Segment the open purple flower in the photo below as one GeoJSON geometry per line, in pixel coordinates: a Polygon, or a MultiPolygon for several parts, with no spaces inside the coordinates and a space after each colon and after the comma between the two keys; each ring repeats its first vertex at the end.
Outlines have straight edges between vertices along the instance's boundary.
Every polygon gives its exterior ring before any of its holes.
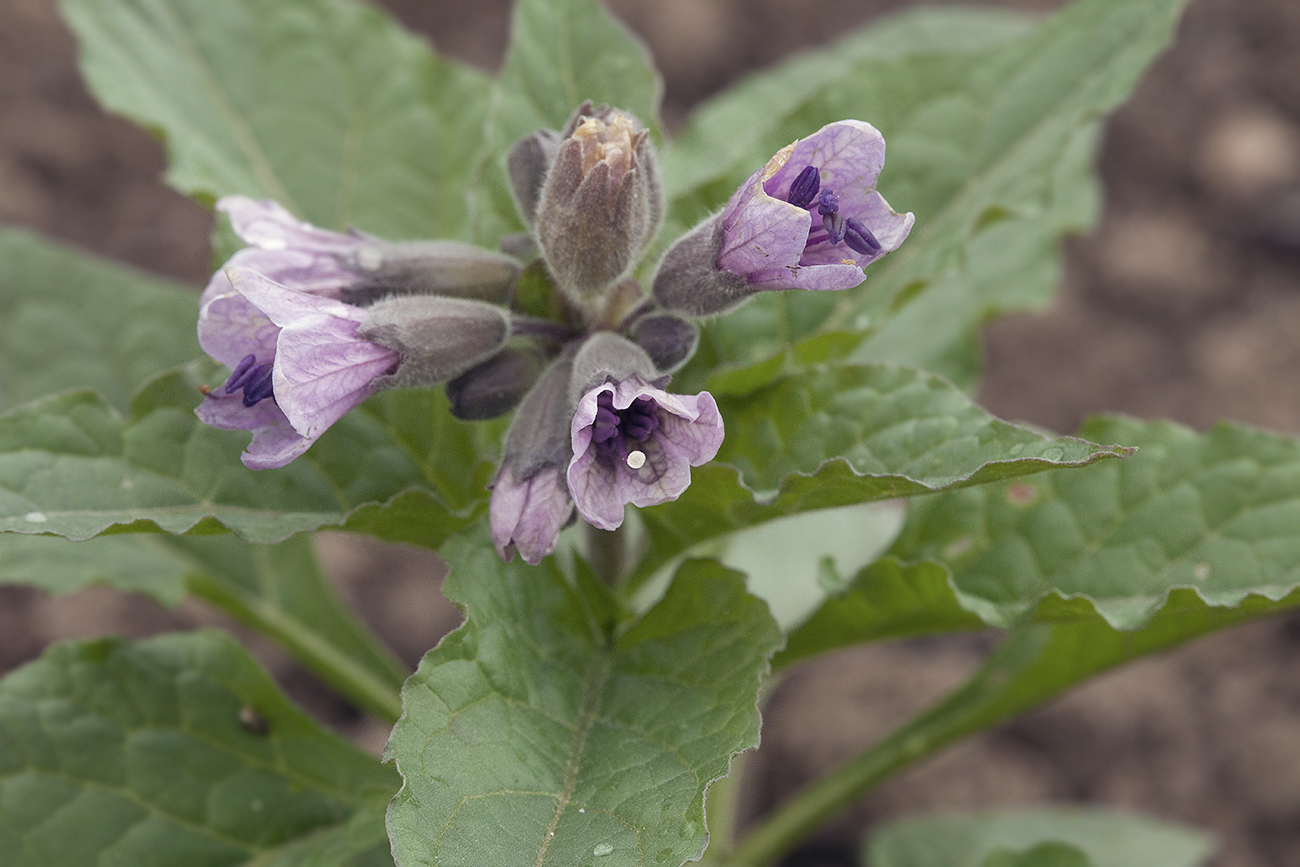
{"type": "Polygon", "coordinates": [[[653,281],[654,294],[667,308],[702,316],[724,311],[758,291],[791,289],[840,290],[856,287],[863,279],[863,267],[900,246],[914,225],[913,214],[897,214],[876,190],[876,181],[884,163],[885,141],[876,128],[862,121],[846,120],[833,123],[781,150],[739,187],[722,211],[684,236],[668,251],[653,281]]]}
{"type": "Polygon", "coordinates": [[[198,326],[199,343],[207,353],[233,370],[226,384],[211,391],[195,413],[213,427],[254,431],[254,437],[241,459],[253,470],[283,466],[304,452],[328,427],[371,395],[377,380],[394,371],[401,357],[400,353],[356,336],[358,328],[368,311],[321,295],[290,288],[247,268],[230,267],[223,273],[229,290],[222,293],[215,278],[203,295],[198,326]]]}
{"type": "Polygon", "coordinates": [[[567,470],[568,487],[581,517],[600,529],[613,530],[622,524],[626,503],[642,507],[674,500],[690,485],[690,467],[704,464],[715,456],[723,440],[723,423],[714,399],[706,391],[694,396],[668,394],[634,374],[624,379],[606,382],[587,391],[578,404],[571,426],[572,459],[567,470]]]}

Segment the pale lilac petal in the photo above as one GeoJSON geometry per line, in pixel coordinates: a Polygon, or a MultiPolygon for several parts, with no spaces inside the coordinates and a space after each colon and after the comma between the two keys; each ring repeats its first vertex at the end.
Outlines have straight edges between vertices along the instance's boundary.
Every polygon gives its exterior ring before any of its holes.
{"type": "Polygon", "coordinates": [[[217,208],[229,214],[235,234],[250,245],[234,254],[225,267],[242,267],[260,272],[276,282],[301,291],[338,295],[343,286],[356,281],[357,275],[342,263],[344,259],[355,259],[364,249],[376,246],[373,240],[361,236],[331,232],[300,221],[277,203],[268,200],[258,201],[243,196],[231,196],[219,200],[217,208]]]}
{"type": "Polygon", "coordinates": [[[312,440],[373,393],[374,380],[393,370],[400,358],[399,353],[355,336],[366,311],[328,298],[290,290],[246,269],[228,269],[227,273],[236,289],[279,327],[273,375],[275,400],[298,432],[312,440]]]}
{"type": "Polygon", "coordinates": [[[273,400],[263,400],[251,407],[244,406],[241,393],[226,395],[214,390],[196,409],[196,415],[204,423],[219,429],[254,430],[254,437],[241,457],[242,462],[251,469],[266,469],[284,466],[307,450],[314,440],[304,437],[295,431],[284,414],[273,400]]]}
{"type": "Polygon", "coordinates": [[[294,249],[317,252],[331,252],[355,247],[361,240],[356,236],[342,234],[319,228],[298,219],[277,202],[270,200],[257,200],[244,196],[227,196],[217,201],[216,208],[229,216],[233,230],[246,243],[271,251],[294,249]]]}
{"type": "Polygon", "coordinates": [[[842,245],[820,244],[807,248],[800,260],[801,265],[839,264],[847,259],[860,267],[864,267],[899,247],[910,233],[915,219],[913,213],[897,214],[879,193],[872,192],[860,202],[853,205],[851,210],[846,210],[841,199],[841,210],[855,216],[867,226],[881,246],[880,252],[874,255],[857,253],[842,245]]]}
{"type": "Polygon", "coordinates": [[[704,464],[715,456],[723,438],[722,420],[713,397],[706,392],[694,396],[670,394],[633,376],[616,384],[606,383],[589,391],[581,400],[572,427],[573,454],[567,474],[570,491],[580,515],[592,525],[611,531],[622,524],[625,506],[628,502],[641,508],[677,499],[690,484],[690,467],[704,464]],[[592,444],[592,428],[601,394],[612,393],[613,410],[626,410],[641,396],[654,400],[659,428],[646,439],[628,446],[643,453],[645,461],[639,468],[630,466],[592,444]]]}
{"type": "Polygon", "coordinates": [[[807,165],[816,165],[820,171],[822,187],[831,187],[840,197],[841,207],[857,204],[861,197],[874,190],[885,160],[885,141],[879,131],[870,124],[855,120],[842,120],[827,125],[811,135],[797,141],[783,166],[763,186],[770,195],[785,198],[794,179],[807,165]]]}
{"type": "Polygon", "coordinates": [[[716,261],[716,266],[740,274],[764,273],[772,270],[783,271],[797,265],[805,247],[811,224],[809,211],[763,194],[756,175],[751,181],[751,191],[756,191],[758,195],[750,195],[733,212],[729,227],[725,210],[723,218],[724,222],[723,244],[716,261]]]}
{"type": "Polygon", "coordinates": [[[502,472],[493,490],[489,507],[489,523],[494,546],[502,559],[509,563],[516,549],[527,564],[536,565],[554,550],[559,533],[571,516],[574,506],[558,469],[548,466],[525,482],[516,481],[511,469],[507,467],[502,472]]]}

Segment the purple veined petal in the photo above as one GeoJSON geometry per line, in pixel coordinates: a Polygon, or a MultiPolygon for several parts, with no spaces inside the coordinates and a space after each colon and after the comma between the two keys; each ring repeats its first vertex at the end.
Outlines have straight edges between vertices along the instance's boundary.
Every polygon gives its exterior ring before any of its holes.
{"type": "Polygon", "coordinates": [[[233,370],[242,358],[251,353],[263,362],[274,358],[276,342],[280,329],[266,315],[235,289],[224,272],[218,272],[211,279],[200,300],[200,311],[197,329],[199,343],[205,353],[233,370]]]}
{"type": "Polygon", "coordinates": [[[773,269],[783,269],[797,264],[804,250],[812,221],[809,211],[763,193],[756,173],[748,184],[747,196],[738,194],[723,212],[723,243],[716,260],[717,267],[739,274],[765,273],[773,269]]]}
{"type": "Polygon", "coordinates": [[[880,132],[869,123],[855,120],[843,120],[828,124],[812,134],[795,142],[784,163],[770,175],[763,185],[768,194],[784,199],[792,183],[807,164],[817,166],[821,174],[821,188],[833,190],[840,200],[840,209],[852,217],[857,201],[874,189],[885,160],[885,141],[880,132]]]}
{"type": "Polygon", "coordinates": [[[706,391],[694,396],[670,394],[635,377],[616,383],[606,383],[591,390],[582,398],[575,413],[572,430],[573,457],[566,476],[578,512],[592,525],[608,530],[617,528],[623,522],[625,505],[650,506],[676,499],[690,484],[690,469],[714,458],[723,438],[722,420],[712,397],[706,391]],[[654,402],[657,424],[653,433],[646,439],[624,444],[622,450],[593,443],[592,428],[602,394],[611,394],[614,410],[626,410],[642,397],[654,402]],[[614,457],[627,451],[628,460],[614,457]],[[634,451],[640,463],[631,461],[634,451]]]}
{"type": "Polygon", "coordinates": [[[400,353],[355,336],[366,311],[335,300],[286,288],[257,273],[243,269],[228,269],[227,273],[236,289],[280,327],[276,345],[273,385],[276,402],[299,434],[313,439],[373,393],[375,379],[391,372],[400,359],[400,353]]]}
{"type": "Polygon", "coordinates": [[[881,246],[881,250],[873,255],[857,253],[842,245],[823,244],[807,247],[799,261],[801,265],[808,266],[840,263],[849,257],[860,266],[867,265],[899,247],[908,236],[914,224],[915,219],[912,213],[899,214],[893,210],[880,194],[873,192],[859,203],[853,204],[853,211],[842,211],[863,223],[871,232],[881,246]]]}
{"type": "Polygon", "coordinates": [[[233,230],[245,242],[267,251],[280,251],[295,249],[312,252],[334,252],[353,248],[364,241],[360,238],[319,228],[297,218],[281,205],[273,200],[257,200],[244,196],[227,196],[217,201],[216,208],[229,216],[233,230]]]}
{"type": "Polygon", "coordinates": [[[494,546],[499,556],[506,562],[511,561],[515,550],[529,565],[536,565],[554,550],[559,533],[571,516],[574,505],[558,468],[546,467],[525,482],[516,481],[512,470],[508,467],[503,469],[493,489],[489,507],[489,523],[494,546]]]}
{"type": "Polygon", "coordinates": [[[197,417],[206,424],[219,429],[254,431],[254,437],[241,457],[242,462],[251,469],[266,469],[284,466],[307,450],[314,440],[302,436],[293,429],[285,415],[273,400],[262,400],[250,408],[244,405],[240,394],[224,395],[214,391],[195,409],[197,417]]]}

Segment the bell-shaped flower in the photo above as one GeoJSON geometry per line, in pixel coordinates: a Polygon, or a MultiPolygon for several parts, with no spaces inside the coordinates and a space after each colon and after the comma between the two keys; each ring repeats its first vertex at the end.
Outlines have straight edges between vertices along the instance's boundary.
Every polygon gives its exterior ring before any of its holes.
{"type": "Polygon", "coordinates": [[[841,290],[856,287],[864,278],[863,267],[899,247],[911,230],[915,216],[895,212],[875,188],[885,157],[885,140],[873,126],[858,120],[834,122],[782,149],[738,188],[723,209],[683,236],[666,253],[652,282],[653,295],[668,309],[699,316],[725,312],[759,291],[792,289],[841,290]]]}
{"type": "Polygon", "coordinates": [[[596,527],[611,531],[622,524],[626,504],[644,507],[677,499],[690,484],[690,469],[714,458],[723,440],[723,423],[714,398],[706,391],[694,396],[670,394],[646,378],[654,368],[651,360],[641,348],[607,331],[591,337],[575,359],[572,393],[580,393],[570,425],[572,456],[567,472],[568,487],[580,516],[596,527]]]}
{"type": "Polygon", "coordinates": [[[401,357],[399,352],[358,337],[357,331],[369,311],[327,297],[287,287],[254,270],[231,267],[224,272],[229,290],[222,294],[210,284],[201,304],[198,331],[200,344],[208,354],[233,370],[226,383],[210,392],[195,412],[202,421],[217,428],[254,431],[254,437],[241,459],[253,470],[283,466],[304,452],[328,427],[372,394],[378,381],[396,371],[401,357]]]}
{"type": "Polygon", "coordinates": [[[571,349],[552,361],[523,399],[506,436],[502,465],[493,483],[489,509],[489,524],[495,550],[508,563],[517,551],[527,563],[535,565],[554,550],[559,533],[572,518],[574,507],[563,473],[570,460],[569,424],[572,416],[569,389],[575,352],[571,349]]]}

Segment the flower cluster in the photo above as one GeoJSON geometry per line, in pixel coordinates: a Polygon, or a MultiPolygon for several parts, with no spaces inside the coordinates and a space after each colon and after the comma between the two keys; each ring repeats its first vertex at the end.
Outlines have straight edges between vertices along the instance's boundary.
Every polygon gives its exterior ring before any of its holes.
{"type": "Polygon", "coordinates": [[[723,209],[669,246],[645,294],[631,274],[662,220],[663,200],[655,155],[646,130],[626,112],[585,102],[561,131],[541,130],[517,143],[507,157],[510,180],[530,240],[502,239],[513,256],[451,241],[390,242],[354,231],[336,234],[299,221],[276,203],[229,196],[217,203],[247,245],[213,276],[201,299],[198,333],[203,350],[232,371],[224,384],[208,390],[197,415],[212,426],[254,432],[242,461],[256,470],[283,466],[306,451],[325,430],[380,389],[445,385],[454,415],[466,420],[488,419],[515,410],[492,489],[488,518],[498,554],[536,564],[553,551],[560,531],[577,516],[604,531],[620,527],[627,504],[644,507],[676,499],[689,486],[691,468],[712,461],[723,441],[723,421],[711,394],[677,395],[665,390],[672,373],[692,356],[700,335],[694,319],[727,311],[759,291],[790,289],[843,290],[861,283],[864,266],[900,246],[913,224],[912,214],[896,214],[874,188],[884,157],[884,140],[868,123],[841,120],[783,149],[741,185],[723,209]],[[554,318],[529,315],[512,298],[516,280],[532,256],[541,256],[552,282],[554,318]]]}

